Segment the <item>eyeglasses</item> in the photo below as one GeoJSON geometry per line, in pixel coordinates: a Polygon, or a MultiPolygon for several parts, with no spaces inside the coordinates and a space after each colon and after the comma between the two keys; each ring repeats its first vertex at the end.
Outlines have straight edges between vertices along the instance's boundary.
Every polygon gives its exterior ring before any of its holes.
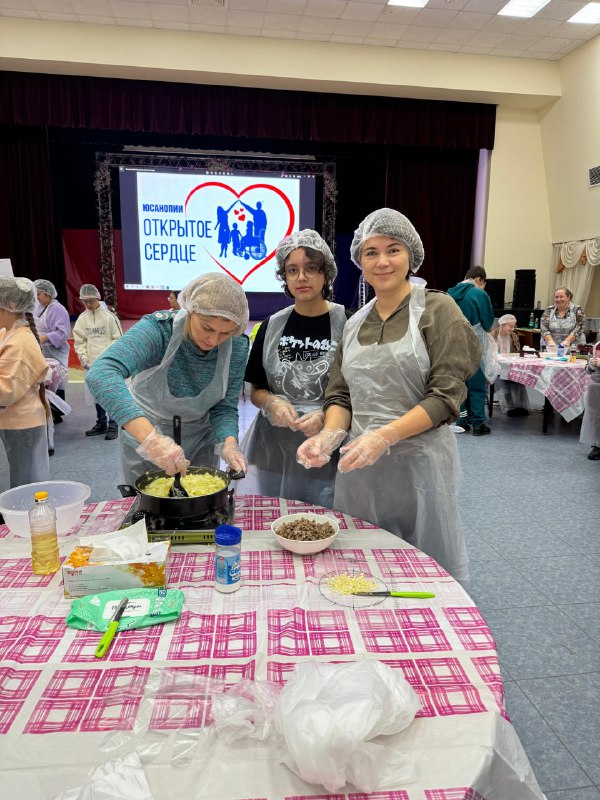
{"type": "Polygon", "coordinates": [[[322,272],[321,268],[314,264],[308,264],[300,269],[293,266],[285,269],[285,277],[291,280],[295,280],[299,278],[300,272],[304,273],[305,277],[310,279],[314,278],[322,272]]]}

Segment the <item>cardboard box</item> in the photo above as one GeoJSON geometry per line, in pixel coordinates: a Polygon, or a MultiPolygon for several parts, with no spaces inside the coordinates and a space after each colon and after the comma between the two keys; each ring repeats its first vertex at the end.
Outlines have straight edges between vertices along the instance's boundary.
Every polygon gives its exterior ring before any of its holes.
{"type": "Polygon", "coordinates": [[[63,563],[62,570],[65,598],[74,598],[106,591],[135,588],[166,588],[168,583],[170,552],[170,541],[162,541],[149,544],[145,555],[128,561],[103,561],[95,562],[91,560],[93,547],[77,546],[63,563]]]}

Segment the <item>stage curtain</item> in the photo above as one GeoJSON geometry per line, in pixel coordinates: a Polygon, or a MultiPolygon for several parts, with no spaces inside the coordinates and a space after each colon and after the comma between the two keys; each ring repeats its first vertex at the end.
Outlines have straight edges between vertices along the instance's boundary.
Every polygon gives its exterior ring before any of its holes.
{"type": "Polygon", "coordinates": [[[386,205],[402,211],[413,222],[423,241],[425,252],[425,261],[419,273],[428,283],[429,287],[445,291],[462,279],[470,266],[479,152],[468,150],[401,150],[390,148],[387,161],[386,205]]]}
{"type": "Polygon", "coordinates": [[[248,138],[450,148],[493,149],[496,107],[492,105],[377,97],[185,84],[118,79],[4,72],[0,74],[0,123],[35,125],[210,136],[231,136],[248,138]]]}
{"type": "Polygon", "coordinates": [[[0,258],[11,258],[14,274],[18,276],[49,279],[60,289],[64,283],[64,272],[59,254],[54,223],[52,187],[48,154],[47,132],[45,127],[35,126],[0,126],[0,174],[2,178],[2,190],[0,194],[0,258]]]}

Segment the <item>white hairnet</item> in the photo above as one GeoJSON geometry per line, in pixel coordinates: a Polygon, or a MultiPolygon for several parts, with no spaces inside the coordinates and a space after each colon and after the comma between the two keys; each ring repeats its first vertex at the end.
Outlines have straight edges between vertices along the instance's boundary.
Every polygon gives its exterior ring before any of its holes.
{"type": "Polygon", "coordinates": [[[240,284],[232,278],[220,272],[206,273],[192,281],[179,293],[178,301],[181,306],[190,313],[221,317],[235,322],[237,327],[233,335],[238,336],[244,333],[249,319],[249,312],[246,296],[240,284]]]}
{"type": "Polygon", "coordinates": [[[36,296],[34,283],[27,278],[22,277],[0,276],[0,309],[15,313],[22,313],[33,312],[35,305],[36,296]]]}
{"type": "Polygon", "coordinates": [[[499,326],[505,324],[512,322],[517,322],[516,318],[514,315],[510,314],[504,314],[503,316],[498,319],[498,322],[499,326]]]}
{"type": "Polygon", "coordinates": [[[422,264],[424,259],[424,249],[420,236],[408,218],[394,209],[382,208],[371,213],[363,220],[355,231],[350,250],[351,259],[358,267],[362,269],[360,258],[364,243],[370,238],[377,236],[384,236],[401,242],[407,249],[409,253],[409,266],[412,273],[416,272],[422,264]]]}
{"type": "Polygon", "coordinates": [[[332,284],[337,274],[337,269],[333,255],[328,245],[316,231],[311,229],[304,229],[291,234],[281,241],[277,247],[275,255],[279,271],[283,273],[285,262],[289,255],[296,249],[308,247],[322,254],[325,260],[324,269],[327,283],[332,284]]]}
{"type": "Polygon", "coordinates": [[[44,292],[54,299],[57,298],[57,291],[54,285],[50,281],[43,279],[39,279],[34,282],[35,289],[44,292]]]}
{"type": "Polygon", "coordinates": [[[84,299],[100,299],[101,297],[99,290],[95,286],[91,284],[85,284],[81,286],[80,291],[79,298],[83,300],[84,299]]]}

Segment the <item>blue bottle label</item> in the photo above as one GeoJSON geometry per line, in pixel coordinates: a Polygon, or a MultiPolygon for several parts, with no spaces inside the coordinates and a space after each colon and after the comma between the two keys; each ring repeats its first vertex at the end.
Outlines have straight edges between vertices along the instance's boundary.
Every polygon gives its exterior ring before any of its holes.
{"type": "Polygon", "coordinates": [[[240,555],[226,557],[221,555],[216,555],[216,581],[221,584],[228,585],[236,583],[240,580],[240,555]]]}

